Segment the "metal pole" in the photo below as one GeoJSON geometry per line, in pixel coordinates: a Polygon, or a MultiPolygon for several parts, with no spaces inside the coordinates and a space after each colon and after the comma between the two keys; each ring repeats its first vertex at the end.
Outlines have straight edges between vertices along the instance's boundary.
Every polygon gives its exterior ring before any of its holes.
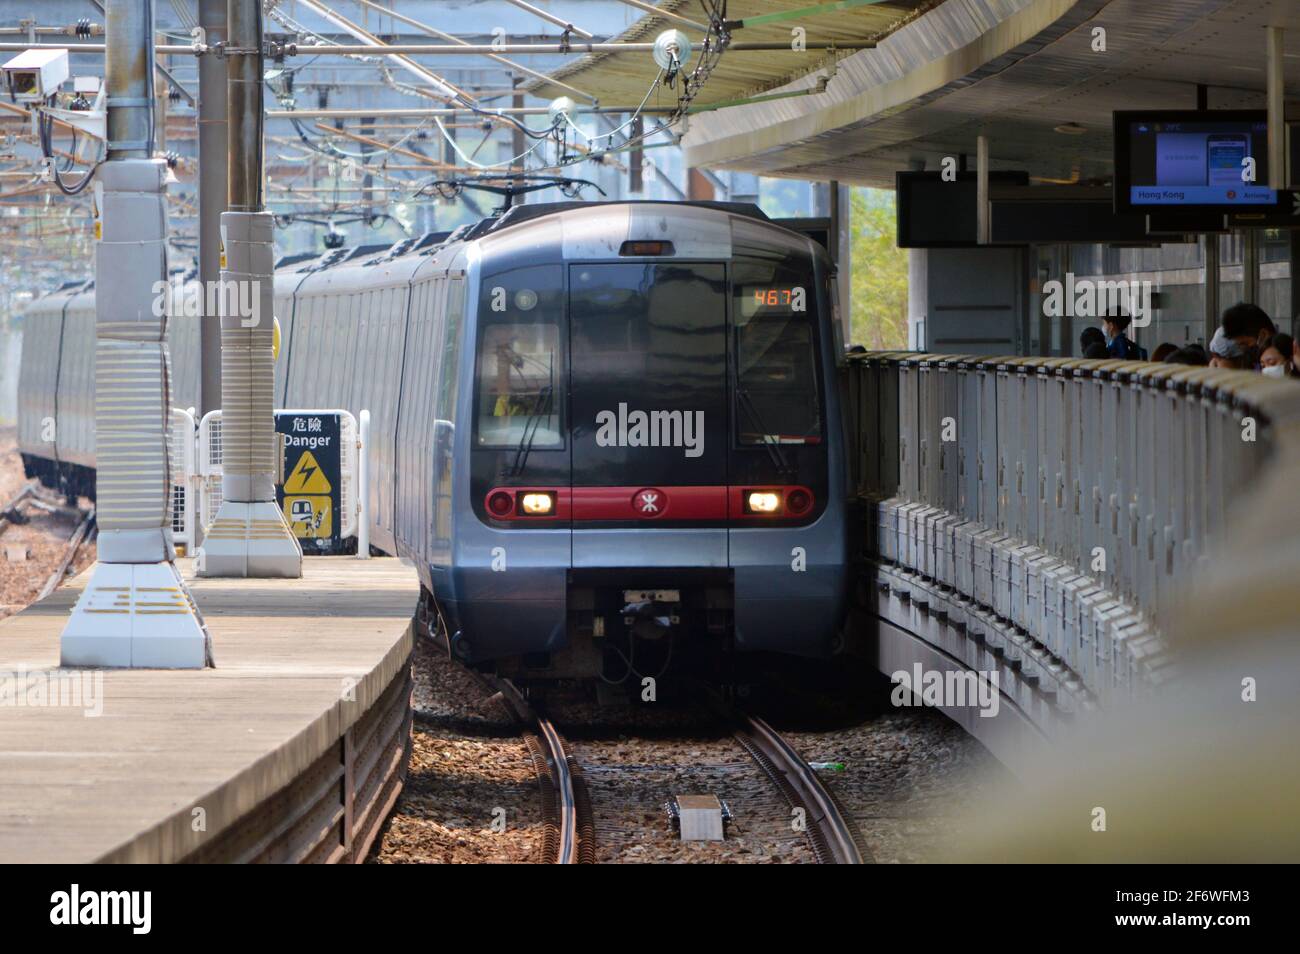
{"type": "Polygon", "coordinates": [[[976,172],[977,178],[977,245],[987,245],[990,241],[989,188],[989,165],[988,138],[980,134],[977,138],[976,172]]]}
{"type": "Polygon", "coordinates": [[[1243,270],[1242,301],[1258,304],[1259,299],[1260,258],[1259,254],[1259,231],[1252,228],[1242,230],[1243,252],[1243,270]]]}
{"type": "Polygon", "coordinates": [[[1267,151],[1269,167],[1268,188],[1275,190],[1285,189],[1288,184],[1286,165],[1286,128],[1285,119],[1284,28],[1277,26],[1267,26],[1266,35],[1267,151]]]}
{"type": "MultiPolygon", "coordinates": [[[[199,155],[198,183],[199,229],[199,278],[207,300],[206,290],[217,286],[222,266],[220,217],[227,209],[228,142],[227,137],[227,80],[225,62],[213,56],[199,57],[198,149],[199,155]]],[[[200,417],[220,407],[221,381],[220,346],[220,315],[204,313],[200,329],[200,382],[199,409],[200,417]]],[[[199,22],[208,44],[223,42],[227,39],[226,0],[199,0],[199,22]]]]}
{"type": "MultiPolygon", "coordinates": [[[[467,41],[463,41],[452,35],[438,30],[418,20],[399,13],[395,10],[381,6],[371,0],[354,0],[360,5],[413,27],[427,34],[458,45],[468,45],[467,41]]],[[[487,58],[500,63],[513,72],[520,72],[545,82],[549,85],[563,89],[589,101],[596,102],[596,97],[545,74],[495,54],[487,54],[487,58]]],[[[589,39],[591,34],[583,34],[589,39]]],[[[483,96],[481,91],[478,96],[483,96]]]]}
{"type": "Polygon", "coordinates": [[[836,255],[836,278],[841,321],[844,343],[850,343],[852,334],[852,244],[853,238],[852,223],[851,188],[837,184],[834,206],[838,211],[836,255]]]}
{"type": "Polygon", "coordinates": [[[144,3],[125,3],[118,1],[107,5],[105,63],[107,160],[150,158],[153,100],[152,68],[154,57],[152,23],[152,0],[144,3]]]}
{"type": "Polygon", "coordinates": [[[228,57],[228,210],[221,214],[221,233],[227,260],[221,278],[222,472],[222,501],[196,563],[199,575],[213,577],[301,577],[302,553],[275,498],[275,471],[281,444],[274,427],[273,287],[274,215],[265,211],[263,164],[263,25],[261,0],[228,0],[227,21],[230,48],[252,52],[228,57]]]}
{"type": "MultiPolygon", "coordinates": [[[[648,53],[654,50],[654,42],[582,42],[490,45],[486,44],[387,44],[380,42],[367,42],[352,44],[291,45],[284,50],[286,56],[344,56],[367,55],[401,56],[428,55],[432,56],[545,55],[559,54],[572,55],[599,53],[648,53]]],[[[78,53],[104,52],[105,45],[93,43],[64,44],[0,42],[0,51],[20,52],[31,49],[69,49],[78,53]]],[[[788,41],[732,41],[726,49],[733,52],[793,52],[788,41]]],[[[846,42],[808,44],[802,52],[847,52],[875,48],[875,41],[852,41],[846,42]]],[[[179,44],[158,45],[157,53],[192,55],[197,54],[191,45],[179,44]]],[[[322,17],[333,22],[344,19],[327,10],[322,17]]],[[[296,0],[303,5],[313,4],[316,0],[296,0]]],[[[199,51],[199,55],[210,55],[210,51],[199,51]]]]}
{"type": "Polygon", "coordinates": [[[1209,233],[1204,236],[1205,244],[1205,255],[1204,342],[1208,346],[1219,324],[1219,291],[1220,253],[1219,234],[1209,233]]]}
{"type": "MultiPolygon", "coordinates": [[[[263,57],[260,53],[232,56],[227,60],[229,160],[228,204],[231,211],[263,212],[264,191],[262,163],[263,155],[263,57]]],[[[260,3],[243,0],[228,0],[227,14],[230,45],[237,49],[261,49],[263,34],[260,3]]]]}
{"type": "Polygon", "coordinates": [[[61,637],[61,658],[64,665],[172,668],[203,668],[208,657],[206,636],[174,561],[168,443],[170,416],[165,308],[167,297],[165,162],[152,158],[155,128],[153,0],[110,0],[106,8],[106,160],[95,175],[100,219],[96,243],[95,429],[97,517],[100,528],[97,565],[61,637]]]}
{"type": "Polygon", "coordinates": [[[560,27],[565,31],[589,40],[594,35],[563,19],[522,0],[507,0],[512,4],[531,13],[536,16],[560,27]]]}

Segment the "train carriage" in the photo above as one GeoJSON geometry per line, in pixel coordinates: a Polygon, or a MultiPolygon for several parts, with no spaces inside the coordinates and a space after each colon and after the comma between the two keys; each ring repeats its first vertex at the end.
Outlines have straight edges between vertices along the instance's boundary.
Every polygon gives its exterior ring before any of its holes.
{"type": "MultiPolygon", "coordinates": [[[[849,492],[837,369],[842,359],[829,258],[813,240],[769,222],[755,207],[719,203],[577,202],[519,207],[469,228],[384,250],[333,252],[276,272],[276,310],[284,331],[275,387],[279,406],[370,409],[370,538],[376,549],[411,559],[419,569],[427,614],[457,657],[518,676],[634,679],[687,665],[715,666],[735,651],[829,655],[841,627],[847,589],[845,503],[849,492]]],[[[173,365],[195,375],[198,333],[172,323],[173,365]]],[[[77,380],[93,380],[93,369],[77,368],[77,380]]]]}

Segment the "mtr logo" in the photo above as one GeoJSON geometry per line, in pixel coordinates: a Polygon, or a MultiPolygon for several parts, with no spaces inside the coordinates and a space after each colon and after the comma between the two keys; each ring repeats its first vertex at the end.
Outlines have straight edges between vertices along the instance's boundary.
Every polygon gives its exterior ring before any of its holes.
{"type": "Polygon", "coordinates": [[[667,497],[663,492],[655,488],[645,488],[635,494],[633,500],[633,508],[640,517],[651,517],[658,516],[667,505],[667,497]]]}

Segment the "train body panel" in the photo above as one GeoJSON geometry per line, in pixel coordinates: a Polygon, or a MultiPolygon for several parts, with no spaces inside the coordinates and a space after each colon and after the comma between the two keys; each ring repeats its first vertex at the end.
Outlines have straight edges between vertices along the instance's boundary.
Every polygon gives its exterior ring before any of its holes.
{"type": "MultiPolygon", "coordinates": [[[[836,366],[842,351],[833,329],[830,261],[812,241],[736,206],[658,203],[569,203],[517,210],[444,240],[406,243],[390,252],[332,253],[277,271],[274,307],[283,329],[275,392],[279,406],[369,410],[371,545],[414,562],[450,648],[462,658],[519,674],[628,676],[682,651],[771,651],[818,656],[829,653],[843,618],[847,586],[846,465],[836,366]]],[[[65,350],[64,363],[25,350],[24,376],[39,392],[23,396],[24,435],[44,411],[52,374],[63,378],[58,398],[93,414],[93,372],[65,350]]],[[[176,393],[197,387],[198,325],[171,324],[176,393]]],[[[84,341],[93,350],[93,294],[45,302],[41,324],[65,342],[74,304],[92,319],[84,341]]]]}
{"type": "Polygon", "coordinates": [[[21,454],[55,460],[58,445],[50,446],[56,434],[52,434],[48,423],[56,421],[56,393],[60,360],[60,348],[65,308],[71,293],[64,291],[43,296],[27,308],[23,317],[22,359],[19,378],[18,403],[19,416],[18,443],[21,454]]]}

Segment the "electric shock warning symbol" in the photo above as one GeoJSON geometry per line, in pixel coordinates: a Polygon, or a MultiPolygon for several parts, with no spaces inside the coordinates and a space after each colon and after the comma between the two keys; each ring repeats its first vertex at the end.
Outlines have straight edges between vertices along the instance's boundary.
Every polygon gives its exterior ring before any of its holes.
{"type": "Polygon", "coordinates": [[[291,530],[298,538],[327,538],[332,536],[332,502],[330,496],[313,496],[285,497],[291,530]]]}
{"type": "Polygon", "coordinates": [[[284,483],[284,494],[327,495],[331,493],[332,487],[311,451],[304,450],[288,479],[284,483]]]}

